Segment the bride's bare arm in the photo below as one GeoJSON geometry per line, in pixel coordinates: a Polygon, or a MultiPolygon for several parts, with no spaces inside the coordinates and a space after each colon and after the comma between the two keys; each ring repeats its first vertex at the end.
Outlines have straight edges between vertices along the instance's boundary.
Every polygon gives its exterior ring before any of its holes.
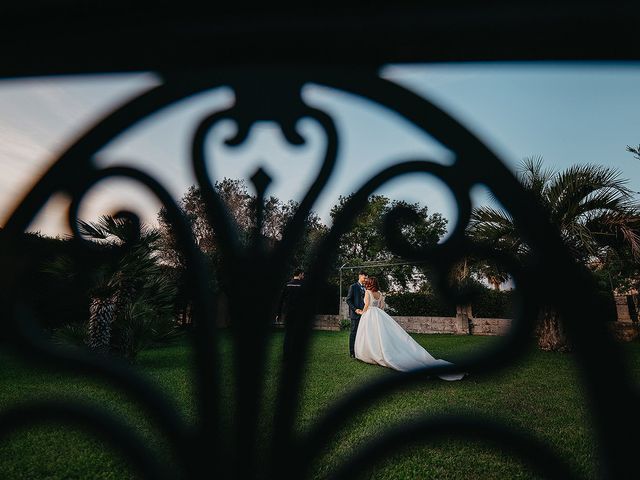
{"type": "Polygon", "coordinates": [[[369,307],[370,301],[369,297],[370,295],[369,290],[365,291],[364,302],[364,306],[362,312],[363,314],[367,311],[369,307]]]}

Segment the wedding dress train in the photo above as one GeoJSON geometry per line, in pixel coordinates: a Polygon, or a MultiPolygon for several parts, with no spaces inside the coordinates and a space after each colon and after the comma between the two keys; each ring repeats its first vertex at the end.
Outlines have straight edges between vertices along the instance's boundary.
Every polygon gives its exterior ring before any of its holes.
{"type": "MultiPolygon", "coordinates": [[[[451,365],[451,363],[441,359],[436,359],[431,355],[419,344],[389,315],[379,306],[384,301],[382,295],[376,300],[369,290],[365,293],[368,295],[369,306],[360,319],[355,342],[355,354],[356,358],[367,363],[380,365],[400,371],[405,371],[437,365],[451,365]]],[[[452,381],[462,379],[465,374],[451,374],[438,376],[442,379],[452,381]]]]}

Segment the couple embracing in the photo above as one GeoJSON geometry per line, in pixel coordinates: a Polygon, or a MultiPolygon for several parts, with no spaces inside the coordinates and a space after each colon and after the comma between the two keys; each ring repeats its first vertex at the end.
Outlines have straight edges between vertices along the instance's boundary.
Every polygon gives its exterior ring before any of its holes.
{"type": "MultiPolygon", "coordinates": [[[[349,310],[351,325],[349,348],[351,357],[356,358],[367,363],[380,365],[400,371],[406,371],[429,366],[444,365],[451,365],[447,361],[435,358],[431,355],[408,334],[396,321],[384,311],[385,305],[384,296],[381,292],[376,278],[367,276],[366,272],[360,270],[358,281],[350,286],[346,299],[349,310]]],[[[438,375],[445,380],[459,380],[463,378],[464,374],[438,375]]]]}

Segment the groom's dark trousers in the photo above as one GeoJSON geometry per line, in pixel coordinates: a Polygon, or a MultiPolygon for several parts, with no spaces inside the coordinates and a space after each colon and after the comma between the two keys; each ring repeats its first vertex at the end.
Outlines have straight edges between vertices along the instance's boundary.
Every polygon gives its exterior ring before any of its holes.
{"type": "Polygon", "coordinates": [[[356,313],[355,310],[364,308],[364,295],[365,289],[358,281],[350,286],[347,294],[346,301],[349,308],[349,312],[351,327],[350,331],[349,346],[350,355],[355,357],[355,341],[361,315],[356,313]]]}

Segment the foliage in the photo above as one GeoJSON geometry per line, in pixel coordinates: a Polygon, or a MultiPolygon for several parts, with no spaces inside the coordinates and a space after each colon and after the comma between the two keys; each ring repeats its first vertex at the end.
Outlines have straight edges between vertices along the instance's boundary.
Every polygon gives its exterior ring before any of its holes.
{"type": "Polygon", "coordinates": [[[385,300],[389,313],[393,315],[406,316],[455,316],[456,312],[456,306],[446,303],[442,297],[434,294],[427,294],[412,292],[404,292],[402,293],[391,293],[386,295],[385,300]]]}
{"type": "Polygon", "coordinates": [[[113,330],[113,349],[132,362],[140,351],[153,344],[166,343],[173,341],[181,334],[174,317],[173,305],[175,297],[175,286],[159,267],[155,272],[147,271],[148,278],[145,284],[138,289],[135,297],[119,311],[114,321],[113,330]]]}
{"type": "MultiPolygon", "coordinates": [[[[48,329],[56,328],[71,322],[80,322],[85,319],[88,306],[86,291],[86,282],[79,278],[63,282],[44,271],[44,266],[62,256],[75,256],[80,263],[89,266],[96,264],[99,258],[109,253],[103,249],[92,250],[76,249],[70,239],[45,237],[41,233],[22,233],[14,248],[8,249],[0,249],[0,269],[15,272],[12,281],[17,287],[14,294],[20,297],[24,304],[29,306],[43,328],[48,329]]],[[[0,312],[5,307],[0,306],[0,312]]]]}
{"type": "MultiPolygon", "coordinates": [[[[427,207],[400,201],[392,201],[387,197],[375,195],[370,197],[364,212],[360,214],[351,230],[342,238],[336,263],[357,263],[365,261],[396,259],[387,248],[381,231],[385,215],[395,208],[406,208],[416,212],[417,222],[401,226],[406,239],[416,245],[434,245],[446,231],[446,221],[439,213],[429,214],[427,207]]],[[[205,203],[198,188],[192,185],[178,204],[191,225],[197,244],[210,260],[210,276],[215,279],[212,289],[224,288],[223,278],[218,278],[220,261],[215,232],[206,215],[205,203]]],[[[235,221],[240,242],[247,244],[255,235],[256,197],[250,194],[244,181],[225,178],[215,183],[214,188],[235,221]]],[[[269,246],[275,247],[281,239],[286,227],[300,206],[294,201],[283,202],[272,196],[265,199],[263,225],[260,234],[269,246]]],[[[177,278],[179,302],[185,310],[188,300],[184,292],[184,258],[177,245],[175,232],[164,209],[159,212],[160,234],[159,249],[162,262],[175,268],[177,278]]],[[[303,237],[295,246],[289,270],[299,267],[306,269],[313,263],[316,247],[329,230],[314,211],[307,216],[303,237]]],[[[380,270],[380,282],[383,289],[407,287],[419,288],[428,269],[421,267],[406,265],[380,270]],[[421,278],[414,282],[416,276],[421,278]]],[[[317,310],[324,313],[334,313],[337,309],[337,275],[332,275],[318,296],[317,310]]],[[[332,219],[338,214],[350,197],[341,197],[338,203],[331,212],[332,219]]],[[[337,271],[337,264],[333,270],[337,271]]]]}
{"type": "MultiPolygon", "coordinates": [[[[640,207],[618,170],[603,166],[588,164],[578,164],[559,172],[543,166],[542,158],[527,158],[522,163],[518,172],[518,180],[546,212],[550,222],[556,226],[567,248],[576,261],[596,272],[603,270],[599,273],[601,282],[606,275],[613,289],[613,278],[617,277],[617,287],[623,287],[622,276],[637,274],[637,262],[640,257],[640,207]],[[632,268],[626,268],[628,262],[636,265],[632,268]]],[[[511,215],[506,211],[485,206],[475,209],[472,213],[469,233],[473,240],[488,244],[523,261],[529,253],[529,248],[521,236],[511,215]]],[[[538,342],[542,349],[568,350],[558,316],[551,306],[544,306],[538,327],[538,342]]]]}
{"type": "MultiPolygon", "coordinates": [[[[90,267],[78,263],[77,259],[70,255],[61,255],[46,264],[43,270],[64,282],[69,282],[81,277],[87,283],[86,292],[95,308],[89,317],[88,340],[94,349],[91,337],[96,335],[105,341],[105,348],[122,355],[132,361],[139,351],[157,338],[156,331],[166,334],[176,328],[173,312],[176,295],[176,289],[167,269],[159,264],[156,257],[157,245],[160,236],[157,231],[136,224],[125,217],[102,216],[97,222],[79,222],[80,233],[102,249],[107,249],[109,256],[103,256],[100,262],[90,267]]],[[[79,327],[67,326],[53,335],[60,341],[78,339],[79,327]]]]}
{"type": "Polygon", "coordinates": [[[513,295],[513,291],[502,291],[486,289],[482,294],[476,296],[471,300],[473,318],[514,318],[513,295]]]}
{"type": "MultiPolygon", "coordinates": [[[[182,334],[182,330],[177,326],[173,316],[173,309],[172,300],[173,287],[168,284],[160,284],[157,289],[148,288],[120,310],[115,317],[113,323],[113,331],[111,340],[112,350],[132,362],[142,350],[150,346],[165,345],[176,341],[182,334]]],[[[60,345],[80,347],[86,347],[88,340],[88,323],[70,323],[54,330],[51,337],[53,342],[60,345]]]]}
{"type": "Polygon", "coordinates": [[[640,263],[635,260],[632,253],[628,247],[623,246],[618,249],[609,249],[601,261],[599,261],[592,266],[592,270],[600,286],[600,290],[605,290],[619,294],[625,294],[629,292],[634,292],[640,290],[640,263]]]}
{"type": "Polygon", "coordinates": [[[70,323],[53,330],[51,337],[52,342],[56,344],[61,345],[80,347],[86,347],[88,335],[88,323],[70,323]]]}
{"type": "MultiPolygon", "coordinates": [[[[384,262],[395,263],[399,259],[388,249],[383,229],[385,216],[396,208],[407,209],[415,213],[416,221],[403,225],[401,229],[405,239],[417,248],[436,244],[446,232],[447,220],[439,213],[430,214],[427,207],[418,203],[410,204],[404,201],[393,200],[381,195],[370,196],[364,209],[358,215],[349,231],[342,236],[336,262],[338,266],[346,263],[354,265],[370,262],[384,262]]],[[[382,289],[387,291],[410,286],[419,289],[430,271],[425,267],[412,265],[397,265],[399,266],[366,269],[371,274],[377,276],[382,289]]],[[[337,204],[331,210],[331,216],[334,220],[339,215],[352,196],[341,196],[337,204]]]]}
{"type": "Polygon", "coordinates": [[[634,147],[627,145],[626,150],[634,155],[634,158],[640,160],[640,144],[636,147],[634,147]]]}
{"type": "Polygon", "coordinates": [[[341,330],[349,330],[351,325],[351,320],[347,318],[341,318],[339,324],[340,331],[341,330]]]}
{"type": "MultiPolygon", "coordinates": [[[[403,292],[399,293],[387,294],[386,300],[390,314],[402,316],[456,316],[456,306],[445,301],[443,297],[435,293],[403,292]]],[[[513,318],[512,291],[497,291],[486,288],[477,281],[472,281],[469,285],[465,285],[463,289],[468,298],[469,303],[472,307],[473,316],[477,318],[513,318]]]]}
{"type": "MultiPolygon", "coordinates": [[[[608,252],[626,246],[636,260],[640,255],[640,208],[618,170],[598,165],[580,164],[559,172],[544,167],[541,158],[527,158],[522,163],[517,177],[526,190],[531,193],[548,214],[550,222],[557,226],[564,241],[574,258],[585,265],[592,264],[594,258],[604,261],[608,252]]],[[[485,206],[473,210],[469,231],[472,237],[517,255],[528,253],[528,248],[518,231],[512,218],[507,211],[485,206]]]]}
{"type": "MultiPolygon", "coordinates": [[[[224,288],[224,279],[218,276],[220,260],[215,229],[211,226],[206,214],[206,205],[199,188],[191,186],[181,199],[179,203],[180,208],[190,224],[197,244],[209,261],[209,270],[212,281],[210,287],[212,292],[219,288],[224,288]]],[[[249,193],[247,186],[243,180],[225,178],[214,183],[214,189],[227,209],[229,215],[234,221],[240,243],[247,245],[256,235],[256,223],[257,197],[249,193]]],[[[160,230],[159,252],[162,262],[175,268],[180,302],[183,309],[187,309],[189,300],[185,290],[185,258],[177,243],[175,230],[169,219],[165,209],[161,209],[158,215],[160,230]]],[[[268,246],[273,247],[280,241],[287,225],[299,208],[299,204],[292,200],[284,202],[273,196],[265,199],[263,209],[263,225],[259,233],[268,246]]],[[[299,267],[306,268],[311,262],[314,249],[318,242],[328,230],[315,212],[311,212],[305,220],[305,227],[302,238],[295,247],[292,260],[289,266],[290,270],[299,267]]]]}
{"type": "MultiPolygon", "coordinates": [[[[214,183],[214,190],[220,198],[235,225],[240,242],[246,244],[255,236],[257,212],[257,197],[250,194],[244,180],[225,178],[214,183]]],[[[179,205],[191,226],[196,242],[203,252],[209,253],[217,251],[216,231],[210,223],[206,213],[206,204],[198,187],[192,185],[181,199],[179,205]]],[[[265,198],[263,209],[263,222],[260,235],[272,245],[281,240],[286,226],[300,206],[296,201],[283,202],[274,196],[265,198]]],[[[162,235],[161,250],[164,260],[175,266],[183,265],[184,261],[177,245],[175,231],[169,220],[166,209],[162,208],[158,215],[162,235]]],[[[312,212],[306,220],[306,228],[308,235],[323,232],[326,228],[316,213],[312,212]]]]}
{"type": "MultiPolygon", "coordinates": [[[[541,158],[524,160],[517,176],[524,187],[532,194],[549,215],[549,220],[558,227],[561,235],[570,252],[576,260],[595,271],[604,269],[601,273],[609,278],[612,289],[631,287],[629,279],[637,277],[640,254],[640,207],[618,171],[607,167],[586,164],[576,165],[559,172],[544,167],[541,158]]],[[[528,249],[508,212],[490,207],[480,207],[473,211],[469,232],[472,238],[492,245],[497,249],[522,257],[528,253],[528,249]]]]}

